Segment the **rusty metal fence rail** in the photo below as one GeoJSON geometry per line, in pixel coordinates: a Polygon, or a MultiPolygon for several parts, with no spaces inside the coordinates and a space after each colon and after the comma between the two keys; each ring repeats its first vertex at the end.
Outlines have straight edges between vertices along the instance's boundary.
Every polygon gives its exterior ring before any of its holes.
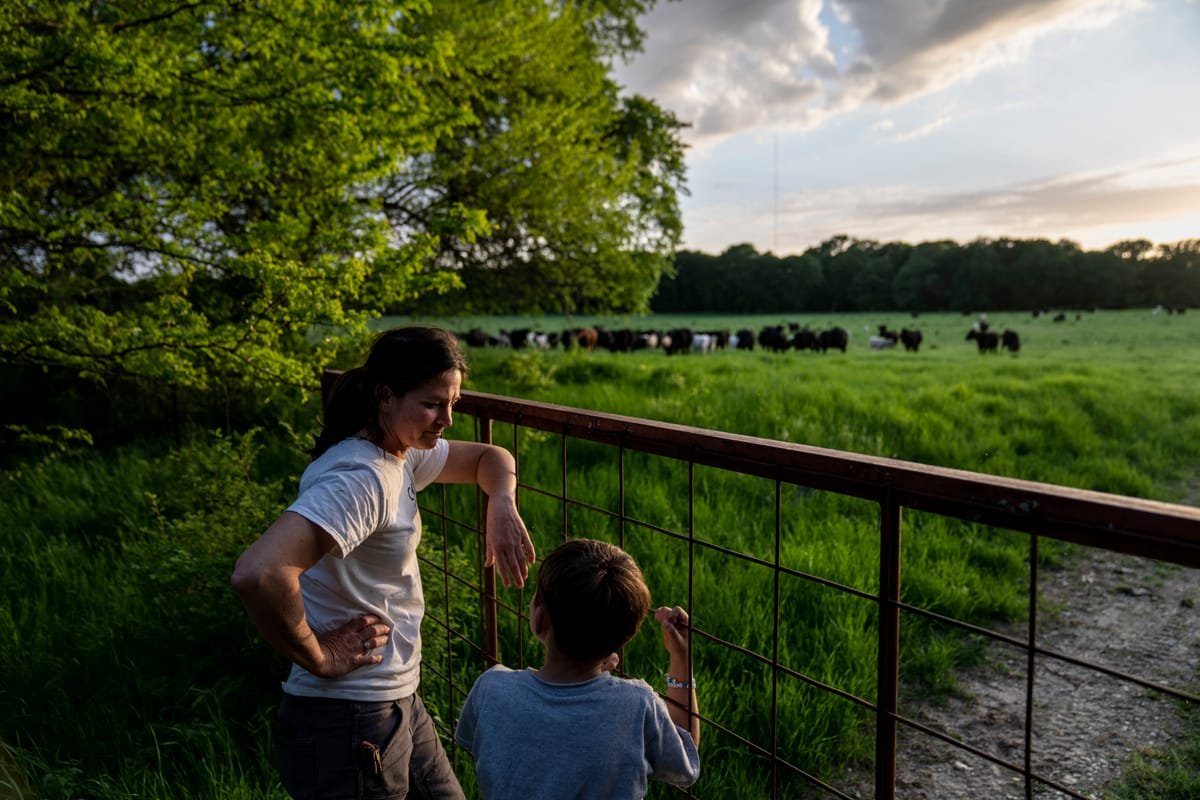
{"type": "MultiPolygon", "coordinates": [[[[618,508],[586,508],[659,535],[679,539],[687,548],[689,606],[692,560],[698,549],[759,564],[775,572],[775,654],[756,654],[705,630],[701,619],[691,635],[762,662],[772,673],[772,688],[783,675],[858,705],[875,718],[874,796],[888,799],[896,797],[898,731],[903,727],[914,735],[932,737],[1019,776],[1024,796],[1047,790],[1086,800],[1086,796],[1033,767],[1034,692],[1039,663],[1055,659],[1189,703],[1200,703],[1189,688],[1171,687],[1044,647],[1038,640],[1038,540],[1054,539],[1195,569],[1200,567],[1200,509],[820,448],[466,391],[455,411],[473,418],[475,439],[492,442],[494,422],[510,426],[512,438],[496,441],[514,451],[520,469],[524,439],[534,435],[557,437],[561,445],[563,485],[558,491],[520,481],[519,492],[562,504],[563,536],[567,535],[567,507],[588,505],[567,495],[567,441],[593,442],[617,450],[618,508]],[[1025,727],[1020,764],[904,716],[898,708],[901,653],[901,612],[919,616],[1022,649],[1025,662],[1025,727]],[[1027,635],[1013,637],[902,602],[901,547],[905,509],[1005,529],[1030,537],[1027,635]],[[803,579],[877,604],[878,631],[875,700],[865,699],[789,668],[778,660],[780,574],[803,579]],[[779,555],[782,508],[778,501],[779,487],[791,485],[858,498],[878,506],[878,591],[867,592],[781,565],[779,555]],[[692,475],[698,466],[766,479],[776,486],[774,559],[740,553],[696,540],[690,527],[694,500],[692,475]],[[642,453],[679,461],[688,470],[687,529],[680,531],[633,518],[625,512],[626,471],[625,453],[642,453]]],[[[442,635],[447,655],[466,646],[477,658],[468,671],[499,660],[524,665],[523,626],[513,626],[517,640],[512,652],[500,652],[499,617],[524,618],[523,601],[509,602],[498,592],[491,570],[482,569],[480,548],[468,575],[450,565],[447,542],[453,537],[482,536],[483,497],[473,519],[456,519],[448,513],[444,493],[439,501],[422,498],[426,526],[444,531],[439,555],[422,557],[426,584],[441,581],[441,607],[428,608],[426,640],[442,635]],[[455,621],[450,598],[465,594],[476,599],[482,624],[466,625],[455,621]]],[[[702,724],[719,731],[769,765],[771,797],[779,797],[777,775],[799,776],[817,793],[842,798],[855,796],[784,758],[772,745],[753,741],[702,713],[702,724]]],[[[470,683],[458,678],[464,665],[426,659],[424,684],[439,683],[449,694],[447,713],[452,720],[470,683]]],[[[772,742],[781,722],[772,696],[772,742]]]]}

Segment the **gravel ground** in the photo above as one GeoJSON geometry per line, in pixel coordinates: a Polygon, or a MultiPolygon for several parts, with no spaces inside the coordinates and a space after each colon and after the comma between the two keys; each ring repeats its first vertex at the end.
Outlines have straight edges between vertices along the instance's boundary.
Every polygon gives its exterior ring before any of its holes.
{"type": "MultiPolygon", "coordinates": [[[[1200,572],[1106,552],[1091,552],[1068,570],[1039,573],[1039,643],[1043,647],[1178,689],[1193,687],[1200,665],[1200,572]]],[[[1168,744],[1180,733],[1175,705],[1158,692],[1054,659],[1039,658],[1035,672],[1032,768],[1086,798],[1101,798],[1133,753],[1168,744]]],[[[1025,654],[1006,643],[992,643],[986,663],[959,675],[962,696],[941,704],[901,708],[903,714],[1012,763],[1023,763],[1025,704],[1025,654]]],[[[902,800],[1018,800],[1026,796],[1022,776],[972,754],[901,726],[896,797],[902,800]]],[[[847,791],[854,797],[873,798],[872,778],[865,778],[847,791]]],[[[1035,783],[1034,796],[1046,800],[1071,796],[1035,783]]],[[[1024,625],[1007,633],[1023,639],[1024,625]]]]}

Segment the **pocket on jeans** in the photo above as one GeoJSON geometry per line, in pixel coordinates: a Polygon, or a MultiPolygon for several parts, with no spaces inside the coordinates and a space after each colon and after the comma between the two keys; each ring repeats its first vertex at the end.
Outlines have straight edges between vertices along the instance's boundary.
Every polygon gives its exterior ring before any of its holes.
{"type": "Polygon", "coordinates": [[[361,765],[363,800],[384,800],[407,797],[409,789],[409,768],[412,751],[412,741],[401,708],[402,704],[391,703],[359,712],[355,718],[356,739],[374,744],[379,750],[379,759],[373,763],[365,756],[361,765]]]}

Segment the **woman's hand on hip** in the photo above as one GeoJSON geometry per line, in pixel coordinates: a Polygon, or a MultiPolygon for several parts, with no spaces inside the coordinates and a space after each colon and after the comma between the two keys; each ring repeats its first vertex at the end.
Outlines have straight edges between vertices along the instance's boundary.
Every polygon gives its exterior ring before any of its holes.
{"type": "Polygon", "coordinates": [[[375,615],[365,614],[356,617],[336,628],[317,635],[324,661],[313,673],[323,678],[338,678],[364,666],[381,663],[383,659],[381,650],[388,644],[390,628],[375,615]]]}

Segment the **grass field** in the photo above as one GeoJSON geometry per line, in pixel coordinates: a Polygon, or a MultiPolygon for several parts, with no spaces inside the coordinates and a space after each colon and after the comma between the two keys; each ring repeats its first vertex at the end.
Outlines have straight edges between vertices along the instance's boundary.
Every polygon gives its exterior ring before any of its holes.
{"type": "MultiPolygon", "coordinates": [[[[991,315],[992,329],[1013,328],[1022,336],[1021,352],[982,354],[964,337],[973,319],[955,313],[921,316],[866,314],[803,318],[659,317],[600,321],[610,327],[665,329],[681,325],[706,330],[793,322],[821,327],[837,323],[852,332],[847,352],[724,352],[668,356],[659,351],[621,353],[470,348],[474,374],[467,388],[671,422],[964,469],[1160,499],[1179,498],[1196,462],[1196,435],[1200,430],[1200,313],[1169,316],[1134,310],[1071,314],[1065,323],[1026,314],[991,315]],[[865,339],[880,324],[921,327],[925,339],[919,352],[869,350],[865,339]]],[[[541,318],[423,320],[461,331],[478,324],[491,331],[527,327],[551,331],[597,319],[541,318]]],[[[383,320],[380,327],[412,320],[383,320]]]]}
{"type": "MultiPolygon", "coordinates": [[[[0,795],[33,798],[174,798],[283,797],[266,757],[267,725],[284,667],[250,631],[227,580],[233,559],[292,498],[307,432],[282,426],[250,436],[198,435],[178,451],[152,447],[61,455],[5,473],[0,494],[0,587],[0,795]]],[[[1072,314],[1064,323],[1025,315],[993,315],[992,326],[1021,332],[1021,353],[981,355],[964,338],[971,320],[957,315],[853,315],[787,319],[671,318],[600,320],[610,327],[752,327],[780,322],[842,325],[853,333],[846,354],[733,352],[666,357],[662,352],[619,353],[472,349],[468,388],[659,420],[1130,495],[1181,501],[1200,464],[1200,313],[1164,317],[1144,310],[1072,314]],[[865,336],[878,325],[920,326],[926,339],[920,353],[868,350],[865,336]]],[[[906,518],[906,599],[967,620],[1019,619],[1027,555],[1021,538],[1001,531],[952,529],[937,519],[906,518]]],[[[865,609],[795,583],[783,589],[789,611],[780,651],[788,664],[870,697],[873,686],[872,623],[865,609]]],[[[869,590],[875,578],[860,554],[872,525],[870,505],[799,490],[788,498],[787,562],[869,590]]],[[[830,778],[863,751],[861,714],[794,686],[781,697],[790,729],[780,747],[792,761],[830,778]]],[[[696,566],[698,609],[711,630],[749,648],[765,647],[771,628],[753,599],[765,591],[760,572],[711,560],[696,566]]],[[[762,676],[747,664],[697,653],[704,711],[750,738],[763,735],[762,676]]],[[[751,553],[764,547],[759,484],[706,475],[698,515],[703,534],[751,553]]],[[[973,656],[970,644],[910,625],[905,646],[922,654],[906,666],[906,691],[945,692],[954,666],[973,656]]],[[[761,766],[717,736],[706,738],[699,797],[762,797],[761,766]]],[[[644,519],[678,523],[677,477],[668,463],[637,463],[639,483],[628,501],[644,519]]],[[[680,597],[679,553],[644,536],[628,543],[646,570],[656,596],[680,597]]],[[[602,508],[613,502],[606,455],[582,449],[572,460],[573,477],[602,508]]],[[[434,320],[453,329],[537,327],[548,331],[598,320],[532,319],[434,320]]],[[[559,533],[553,511],[530,498],[522,509],[543,553],[559,533]]],[[[631,672],[657,677],[661,657],[646,630],[626,653],[631,672]]],[[[522,479],[535,481],[550,468],[534,446],[522,461],[522,479]]],[[[571,534],[613,536],[603,519],[583,516],[571,534]]],[[[469,547],[455,545],[453,557],[468,564],[469,547]]],[[[509,653],[518,631],[509,625],[504,646],[509,653]]],[[[526,638],[523,658],[538,661],[526,638]]]]}
{"type": "MultiPolygon", "coordinates": [[[[660,318],[628,321],[628,327],[661,329],[684,325],[700,330],[792,322],[822,327],[835,323],[854,331],[847,353],[734,351],[669,357],[654,351],[626,353],[472,349],[473,389],[844,450],[1135,496],[1182,500],[1198,463],[1196,318],[1138,311],[1085,313],[1056,324],[1051,317],[992,317],[993,327],[1019,329],[1024,345],[1019,353],[982,354],[964,338],[972,320],[956,315],[930,315],[918,320],[872,315],[819,319],[660,318]],[[865,341],[881,322],[894,328],[919,324],[926,338],[921,352],[872,351],[865,341]]],[[[905,519],[905,601],[976,624],[1022,619],[1029,547],[1023,537],[910,512],[905,519]]],[[[871,608],[807,588],[785,584],[780,653],[788,666],[860,696],[874,697],[874,621],[871,608]]],[[[875,508],[867,503],[798,491],[785,499],[783,562],[868,591],[874,591],[875,508]]],[[[847,759],[868,758],[858,734],[871,724],[837,699],[785,684],[778,700],[791,723],[778,745],[785,758],[833,782],[847,759]]],[[[708,558],[697,571],[694,612],[714,635],[760,653],[771,653],[770,577],[744,565],[708,558]]],[[[721,475],[701,480],[697,534],[724,548],[770,558],[769,487],[721,475]]],[[[720,689],[701,694],[706,713],[745,737],[767,745],[768,680],[752,663],[721,652],[716,661],[700,659],[699,672],[720,689]]],[[[972,644],[918,623],[906,625],[905,691],[946,692],[953,670],[978,655],[972,644]]],[[[639,472],[625,504],[656,523],[677,529],[684,523],[686,488],[666,465],[639,472]]],[[[730,744],[708,760],[705,787],[715,795],[761,796],[766,790],[738,747],[730,744]]],[[[657,595],[679,595],[679,557],[666,542],[638,536],[633,545],[657,595]]],[[[570,485],[590,487],[585,502],[609,509],[617,507],[611,463],[594,470],[572,457],[570,485]]],[[[554,485],[559,467],[552,452],[542,461],[526,452],[521,463],[524,479],[554,485]]],[[[601,517],[576,514],[568,527],[571,535],[617,536],[601,517]]],[[[525,514],[535,530],[560,531],[558,509],[530,502],[525,514]]],[[[656,655],[652,641],[632,652],[631,671],[653,680],[656,655]]],[[[530,327],[548,332],[566,327],[559,320],[516,319],[492,322],[485,330],[530,327]]],[[[1066,556],[1063,548],[1043,543],[1043,566],[1054,568],[1066,556]]],[[[436,321],[459,331],[482,321],[436,321]]]]}

